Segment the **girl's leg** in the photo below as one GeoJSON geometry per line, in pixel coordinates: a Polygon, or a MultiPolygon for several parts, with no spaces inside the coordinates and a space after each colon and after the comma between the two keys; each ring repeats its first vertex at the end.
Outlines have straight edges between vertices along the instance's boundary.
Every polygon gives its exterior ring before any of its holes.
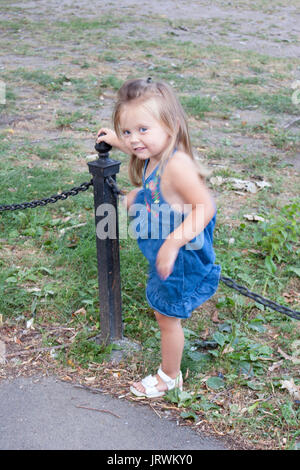
{"type": "MultiPolygon", "coordinates": [[[[157,312],[154,312],[160,328],[161,336],[161,347],[162,361],[161,368],[165,374],[174,379],[177,377],[180,371],[180,367],[184,343],[184,333],[181,324],[181,320],[173,317],[168,317],[157,312]]],[[[166,390],[166,385],[160,377],[156,375],[158,382],[157,388],[160,392],[166,390]]],[[[137,382],[132,385],[141,392],[144,392],[144,388],[141,382],[137,382]]]]}

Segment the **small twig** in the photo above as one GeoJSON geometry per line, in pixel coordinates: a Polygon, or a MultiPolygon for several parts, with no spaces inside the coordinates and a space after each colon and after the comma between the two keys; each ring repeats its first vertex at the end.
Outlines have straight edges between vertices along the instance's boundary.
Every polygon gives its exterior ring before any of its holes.
{"type": "Polygon", "coordinates": [[[9,357],[19,356],[23,354],[30,353],[35,353],[47,351],[54,349],[59,349],[70,346],[70,344],[69,343],[65,343],[65,344],[57,346],[46,347],[42,348],[35,349],[31,349],[19,351],[14,353],[6,354],[6,358],[9,357]]]}
{"type": "Polygon", "coordinates": [[[282,127],[285,129],[287,129],[291,127],[295,124],[299,122],[300,122],[300,117],[297,117],[297,118],[291,121],[282,127]]]}
{"type": "Polygon", "coordinates": [[[173,409],[178,410],[178,407],[170,406],[163,406],[163,409],[170,410],[168,409],[173,409]]]}
{"type": "Polygon", "coordinates": [[[161,416],[155,409],[150,402],[150,406],[157,415],[160,419],[161,417],[161,416]]]}
{"type": "Polygon", "coordinates": [[[87,225],[87,223],[80,223],[80,224],[72,226],[67,227],[60,230],[60,235],[58,236],[62,236],[66,233],[65,232],[70,230],[73,229],[79,228],[83,226],[87,225]]]}
{"type": "Polygon", "coordinates": [[[103,395],[104,390],[96,388],[89,387],[85,385],[78,384],[74,384],[76,385],[72,385],[76,388],[80,388],[84,389],[93,393],[102,393],[103,395]]]}
{"type": "Polygon", "coordinates": [[[80,408],[90,410],[99,412],[103,412],[111,414],[116,417],[119,418],[120,418],[120,416],[108,410],[104,410],[88,407],[77,405],[76,404],[76,408],[80,408]]]}

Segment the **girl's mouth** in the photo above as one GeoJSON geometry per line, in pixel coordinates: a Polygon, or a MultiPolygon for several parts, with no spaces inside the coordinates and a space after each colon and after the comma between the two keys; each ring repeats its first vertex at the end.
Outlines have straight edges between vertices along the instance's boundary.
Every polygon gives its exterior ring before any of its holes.
{"type": "Polygon", "coordinates": [[[139,152],[144,150],[147,148],[145,147],[138,147],[134,149],[135,152],[139,152]]]}

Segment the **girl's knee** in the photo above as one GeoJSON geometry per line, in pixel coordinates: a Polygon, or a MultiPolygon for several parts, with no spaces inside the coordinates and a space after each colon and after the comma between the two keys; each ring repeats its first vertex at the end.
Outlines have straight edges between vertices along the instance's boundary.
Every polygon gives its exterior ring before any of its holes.
{"type": "Polygon", "coordinates": [[[169,317],[158,312],[154,311],[155,316],[159,324],[160,328],[170,328],[174,326],[178,326],[181,325],[181,321],[179,318],[173,317],[169,317]]]}

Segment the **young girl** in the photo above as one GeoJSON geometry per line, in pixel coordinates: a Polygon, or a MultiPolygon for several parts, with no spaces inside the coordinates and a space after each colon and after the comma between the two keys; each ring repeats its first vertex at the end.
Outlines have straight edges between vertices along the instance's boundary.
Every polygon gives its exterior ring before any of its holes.
{"type": "Polygon", "coordinates": [[[155,377],[151,375],[138,382],[133,383],[130,389],[135,395],[151,398],[164,395],[166,391],[178,387],[182,389],[182,376],[180,368],[184,343],[184,337],[181,320],[190,317],[193,310],[207,300],[217,291],[220,275],[220,266],[214,264],[215,256],[213,249],[213,232],[216,216],[216,209],[211,195],[205,184],[206,171],[199,166],[193,156],[185,114],[173,91],[167,84],[160,82],[153,82],[150,78],[146,80],[140,79],[126,81],[119,91],[113,117],[115,131],[102,127],[98,133],[98,142],[103,141],[130,155],[129,174],[132,183],[138,187],[127,195],[127,208],[130,214],[139,218],[139,230],[136,234],[139,247],[149,262],[149,274],[146,292],[147,301],[153,309],[160,328],[162,362],[155,377]]]}

